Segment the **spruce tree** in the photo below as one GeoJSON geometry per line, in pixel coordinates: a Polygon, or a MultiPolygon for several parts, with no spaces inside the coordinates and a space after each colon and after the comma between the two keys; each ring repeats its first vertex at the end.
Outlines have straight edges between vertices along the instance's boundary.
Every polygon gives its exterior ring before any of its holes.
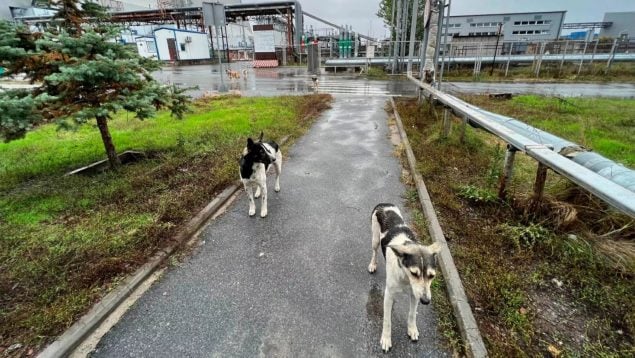
{"type": "Polygon", "coordinates": [[[158,69],[160,65],[157,61],[145,59],[139,56],[135,49],[114,41],[120,30],[100,22],[104,10],[94,3],[82,4],[81,0],[52,0],[51,4],[59,10],[60,26],[40,34],[32,34],[23,27],[0,22],[0,62],[10,74],[25,73],[31,81],[41,81],[42,85],[30,91],[7,91],[0,94],[0,137],[6,141],[23,137],[27,131],[44,122],[54,120],[64,126],[96,120],[111,168],[120,164],[108,127],[108,121],[114,113],[123,110],[133,113],[138,119],[151,118],[159,108],[169,108],[176,117],[181,118],[187,108],[188,99],[179,88],[160,85],[151,76],[151,71],[158,69]]]}

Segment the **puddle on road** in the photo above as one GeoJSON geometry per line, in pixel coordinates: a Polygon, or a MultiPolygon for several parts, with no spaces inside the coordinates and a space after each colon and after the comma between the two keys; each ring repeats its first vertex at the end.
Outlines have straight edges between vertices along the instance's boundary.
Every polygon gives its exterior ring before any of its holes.
{"type": "Polygon", "coordinates": [[[381,322],[383,317],[383,293],[381,288],[377,283],[372,283],[368,295],[366,306],[367,317],[369,321],[374,322],[381,322]]]}

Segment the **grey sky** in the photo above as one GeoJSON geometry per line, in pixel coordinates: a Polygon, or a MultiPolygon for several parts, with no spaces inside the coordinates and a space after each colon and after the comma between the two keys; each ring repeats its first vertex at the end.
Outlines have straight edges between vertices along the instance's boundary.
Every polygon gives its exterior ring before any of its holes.
{"type": "MultiPolygon", "coordinates": [[[[502,0],[452,0],[451,13],[455,15],[514,12],[545,11],[552,11],[567,10],[565,22],[587,22],[602,21],[604,12],[635,11],[635,0],[536,0],[524,1],[502,0]]],[[[345,24],[353,26],[354,30],[366,34],[370,34],[374,37],[383,37],[386,31],[382,20],[375,15],[378,9],[380,0],[300,0],[303,10],[340,25],[345,24]]],[[[305,19],[305,23],[319,29],[328,27],[311,19],[305,19]]],[[[125,2],[143,4],[156,4],[156,0],[122,0],[125,2]]],[[[271,0],[243,0],[242,3],[250,3],[267,2],[271,0]]]]}
{"type": "MultiPolygon", "coordinates": [[[[552,11],[567,10],[565,22],[587,22],[602,21],[605,12],[635,11],[635,0],[539,0],[523,1],[501,0],[452,0],[451,15],[516,12],[543,11],[552,11]]],[[[304,10],[338,24],[346,23],[352,25],[355,30],[367,34],[370,29],[375,37],[383,35],[385,31],[381,20],[375,16],[378,9],[379,0],[300,0],[304,10]]],[[[319,28],[326,26],[306,19],[306,23],[319,28]]]]}

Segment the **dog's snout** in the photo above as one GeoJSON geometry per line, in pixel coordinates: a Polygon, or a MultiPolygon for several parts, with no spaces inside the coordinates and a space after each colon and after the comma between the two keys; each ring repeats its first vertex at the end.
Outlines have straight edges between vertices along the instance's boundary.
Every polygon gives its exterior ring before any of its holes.
{"type": "Polygon", "coordinates": [[[421,303],[425,305],[431,304],[429,303],[431,302],[430,299],[424,297],[423,296],[420,300],[421,303]]]}

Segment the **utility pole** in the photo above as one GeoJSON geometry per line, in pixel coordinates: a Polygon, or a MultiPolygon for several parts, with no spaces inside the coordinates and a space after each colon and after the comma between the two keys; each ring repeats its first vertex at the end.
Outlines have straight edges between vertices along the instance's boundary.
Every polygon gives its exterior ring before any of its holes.
{"type": "Polygon", "coordinates": [[[498,50],[499,41],[503,26],[503,23],[499,23],[497,29],[497,38],[492,64],[490,74],[490,76],[493,76],[493,72],[495,67],[495,63],[496,57],[498,50]]]}
{"type": "Polygon", "coordinates": [[[407,73],[412,76],[412,66],[414,51],[415,44],[416,26],[416,22],[418,15],[418,8],[419,0],[414,0],[413,2],[411,18],[410,41],[409,51],[408,56],[409,59],[407,67],[407,73]]]}
{"type": "MultiPolygon", "coordinates": [[[[393,53],[393,57],[392,74],[394,74],[396,70],[398,61],[399,47],[401,35],[400,37],[401,30],[402,4],[402,0],[396,0],[397,7],[396,28],[396,36],[394,49],[393,53]]],[[[395,1],[393,0],[393,6],[395,1]]]]}

